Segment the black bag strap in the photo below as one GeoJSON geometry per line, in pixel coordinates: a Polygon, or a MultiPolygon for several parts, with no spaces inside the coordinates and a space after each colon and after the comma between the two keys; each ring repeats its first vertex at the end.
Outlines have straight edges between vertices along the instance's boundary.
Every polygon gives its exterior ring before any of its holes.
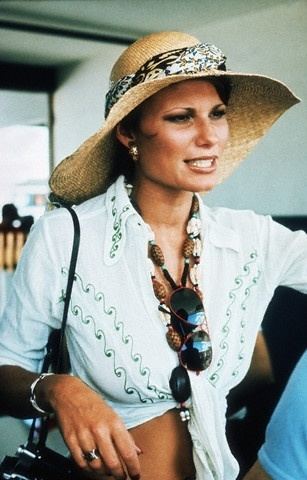
{"type": "Polygon", "coordinates": [[[80,241],[80,226],[79,222],[78,217],[74,209],[68,206],[64,206],[71,214],[74,226],[74,234],[72,250],[70,264],[68,273],[68,277],[65,297],[63,314],[59,340],[57,361],[55,369],[55,373],[62,373],[65,369],[64,363],[65,333],[68,312],[71,296],[78,254],[80,241]]]}
{"type": "MultiPolygon", "coordinates": [[[[54,373],[63,373],[65,370],[65,332],[67,321],[68,312],[71,296],[80,242],[80,226],[78,217],[75,211],[71,206],[63,205],[70,213],[73,221],[74,231],[73,241],[67,282],[61,326],[60,330],[51,332],[47,346],[47,352],[43,362],[42,373],[47,372],[51,364],[55,365],[54,373]]],[[[41,423],[38,432],[38,447],[43,447],[46,442],[48,431],[49,417],[40,418],[41,423]]],[[[27,443],[33,444],[35,434],[36,430],[37,418],[34,418],[30,429],[27,443]]]]}

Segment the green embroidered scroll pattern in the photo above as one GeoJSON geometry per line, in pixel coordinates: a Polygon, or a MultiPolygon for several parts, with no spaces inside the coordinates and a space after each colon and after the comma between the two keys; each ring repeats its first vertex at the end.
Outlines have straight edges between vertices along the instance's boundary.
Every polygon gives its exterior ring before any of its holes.
{"type": "MultiPolygon", "coordinates": [[[[256,260],[258,256],[256,250],[249,255],[249,260],[242,268],[243,272],[236,277],[234,281],[235,285],[230,291],[228,295],[230,302],[227,307],[225,314],[227,319],[225,323],[222,328],[223,337],[219,345],[222,352],[217,362],[216,369],[209,378],[209,381],[215,386],[219,379],[220,378],[219,373],[224,366],[226,357],[229,349],[227,338],[229,334],[230,330],[229,325],[233,315],[233,307],[238,297],[237,295],[238,291],[242,288],[245,279],[250,275],[251,271],[250,267],[256,260]]],[[[252,284],[245,288],[245,298],[240,306],[242,311],[245,311],[246,307],[246,303],[247,299],[250,294],[250,289],[254,282],[254,277],[252,283],[252,284]]],[[[244,319],[241,322],[241,327],[243,322],[245,327],[244,319]]],[[[243,344],[244,342],[244,335],[243,338],[243,344]]]]}
{"type": "Polygon", "coordinates": [[[224,358],[227,353],[229,348],[227,340],[230,331],[229,324],[232,318],[232,307],[235,302],[237,297],[235,292],[239,290],[242,286],[243,282],[241,276],[235,277],[235,281],[236,286],[230,291],[228,296],[231,300],[226,309],[226,316],[227,320],[225,324],[223,325],[222,330],[223,338],[220,344],[220,348],[223,352],[217,362],[217,367],[214,373],[210,377],[209,379],[212,384],[215,385],[219,379],[219,375],[218,372],[223,368],[224,364],[224,358]]]}
{"type": "MultiPolygon", "coordinates": [[[[246,322],[244,318],[242,318],[240,323],[241,329],[240,340],[241,348],[238,355],[238,363],[232,373],[232,376],[235,377],[237,376],[239,372],[239,368],[244,358],[245,335],[245,332],[246,322]]],[[[257,275],[252,278],[252,280],[251,284],[247,286],[244,292],[245,297],[242,303],[241,304],[241,308],[244,312],[246,309],[246,305],[248,300],[250,296],[251,289],[256,286],[258,282],[262,272],[259,270],[257,270],[257,275]]],[[[257,256],[256,252],[253,253],[257,256]]]]}
{"type": "Polygon", "coordinates": [[[65,291],[63,288],[61,291],[61,295],[59,296],[58,303],[64,302],[65,300],[65,291]]]}
{"type": "MultiPolygon", "coordinates": [[[[117,378],[123,378],[123,387],[125,392],[129,395],[136,394],[138,397],[140,402],[145,403],[153,403],[153,400],[142,396],[138,389],[128,385],[126,369],[120,365],[116,365],[116,353],[114,349],[107,347],[107,341],[105,333],[102,329],[96,329],[96,324],[94,319],[91,315],[84,316],[81,307],[75,304],[72,308],[72,313],[76,316],[80,317],[82,323],[87,324],[91,324],[94,326],[95,336],[97,339],[103,342],[103,350],[106,357],[113,361],[113,371],[117,378]]],[[[106,314],[113,313],[109,311],[106,314]]]]}
{"type": "MultiPolygon", "coordinates": [[[[81,289],[84,293],[89,294],[92,292],[93,299],[97,302],[102,302],[103,311],[106,315],[111,316],[116,316],[116,309],[112,305],[108,310],[106,307],[104,295],[101,291],[96,293],[95,288],[92,284],[85,285],[80,276],[76,272],[74,279],[80,285],[81,289]]],[[[102,329],[97,327],[96,321],[92,315],[84,315],[82,308],[78,304],[72,305],[71,303],[71,310],[74,316],[79,316],[83,324],[87,325],[92,324],[94,328],[94,334],[96,339],[101,340],[106,338],[102,329]]],[[[62,272],[67,276],[67,270],[62,268],[62,272]]],[[[110,356],[107,353],[106,356],[110,356]]]]}
{"type": "MultiPolygon", "coordinates": [[[[66,292],[66,287],[61,289],[61,293],[58,299],[58,303],[65,302],[66,292]]],[[[62,267],[61,270],[61,275],[65,277],[66,276],[67,278],[68,274],[68,269],[66,267],[62,267]]],[[[76,280],[76,276],[74,276],[74,281],[76,280]]]]}
{"type": "Polygon", "coordinates": [[[118,250],[119,246],[119,242],[121,241],[122,237],[122,233],[121,229],[122,223],[122,216],[130,207],[130,205],[126,205],[119,214],[115,205],[116,196],[111,197],[112,207],[112,214],[114,218],[113,227],[114,234],[112,236],[112,246],[109,254],[111,258],[114,258],[117,250],[118,250]]]}
{"type": "MultiPolygon", "coordinates": [[[[81,288],[84,293],[92,295],[94,300],[98,302],[102,302],[103,312],[112,318],[115,331],[119,333],[121,340],[124,345],[130,346],[130,356],[133,362],[138,363],[139,372],[142,377],[147,377],[146,389],[153,392],[157,395],[157,399],[172,399],[171,394],[167,391],[160,390],[150,382],[151,372],[150,368],[142,366],[142,354],[133,352],[133,339],[131,335],[125,335],[123,322],[117,321],[117,312],[115,307],[113,306],[107,309],[106,307],[104,294],[101,292],[96,292],[94,285],[90,284],[85,285],[81,278],[78,274],[75,274],[75,280],[79,283],[81,288]]],[[[124,389],[127,394],[131,394],[136,393],[142,403],[153,403],[157,400],[149,397],[145,397],[135,388],[127,385],[127,373],[125,368],[116,364],[116,354],[115,350],[111,348],[107,348],[107,344],[106,337],[103,330],[97,327],[94,317],[90,315],[84,315],[82,308],[78,305],[71,306],[71,310],[74,316],[80,317],[82,323],[87,325],[89,324],[93,325],[95,338],[102,341],[104,345],[104,353],[107,358],[113,359],[113,371],[118,378],[123,378],[124,382],[124,389]]],[[[63,273],[67,274],[67,269],[62,269],[63,273]]]]}
{"type": "Polygon", "coordinates": [[[150,383],[151,371],[149,367],[144,367],[142,364],[142,355],[139,353],[134,353],[133,337],[129,334],[125,336],[124,329],[124,325],[122,321],[117,322],[115,321],[115,327],[117,331],[121,333],[121,338],[123,343],[128,346],[130,345],[130,357],[135,363],[139,363],[139,372],[142,376],[147,377],[147,384],[146,388],[151,391],[155,392],[159,400],[160,399],[173,399],[172,395],[167,391],[160,390],[154,385],[150,383]]]}

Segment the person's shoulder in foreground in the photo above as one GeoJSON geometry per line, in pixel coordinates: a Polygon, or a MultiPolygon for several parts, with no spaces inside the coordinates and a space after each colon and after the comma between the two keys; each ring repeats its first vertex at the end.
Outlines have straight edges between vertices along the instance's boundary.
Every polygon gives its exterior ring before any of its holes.
{"type": "Polygon", "coordinates": [[[258,454],[258,460],[243,480],[306,480],[307,476],[307,361],[307,351],[305,351],[295,368],[267,427],[265,441],[258,454]]]}

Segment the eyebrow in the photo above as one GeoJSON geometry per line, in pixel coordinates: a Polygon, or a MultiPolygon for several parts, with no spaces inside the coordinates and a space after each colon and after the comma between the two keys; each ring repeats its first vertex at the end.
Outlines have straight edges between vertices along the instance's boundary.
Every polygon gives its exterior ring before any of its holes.
{"type": "Polygon", "coordinates": [[[173,113],[174,110],[184,110],[188,112],[192,112],[196,110],[195,109],[191,107],[177,106],[169,110],[165,111],[164,115],[165,114],[169,114],[173,113]]]}
{"type": "MultiPolygon", "coordinates": [[[[173,113],[174,110],[184,110],[188,113],[192,113],[196,110],[194,107],[176,106],[169,110],[168,110],[163,114],[166,115],[173,113]]],[[[226,103],[225,105],[222,101],[221,103],[214,105],[213,106],[210,110],[211,111],[217,108],[222,107],[226,107],[226,103]]]]}

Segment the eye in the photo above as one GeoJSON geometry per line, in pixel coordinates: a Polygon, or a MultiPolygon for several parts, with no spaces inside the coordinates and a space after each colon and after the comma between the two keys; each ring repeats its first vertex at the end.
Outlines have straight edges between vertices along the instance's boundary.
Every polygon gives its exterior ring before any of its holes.
{"type": "Polygon", "coordinates": [[[174,123],[184,123],[190,121],[192,118],[192,114],[190,113],[180,113],[176,114],[168,115],[166,118],[166,120],[174,123]]]}
{"type": "Polygon", "coordinates": [[[220,119],[224,117],[226,115],[227,111],[226,106],[222,105],[224,106],[219,106],[213,109],[210,115],[211,118],[216,119],[220,119]]]}

